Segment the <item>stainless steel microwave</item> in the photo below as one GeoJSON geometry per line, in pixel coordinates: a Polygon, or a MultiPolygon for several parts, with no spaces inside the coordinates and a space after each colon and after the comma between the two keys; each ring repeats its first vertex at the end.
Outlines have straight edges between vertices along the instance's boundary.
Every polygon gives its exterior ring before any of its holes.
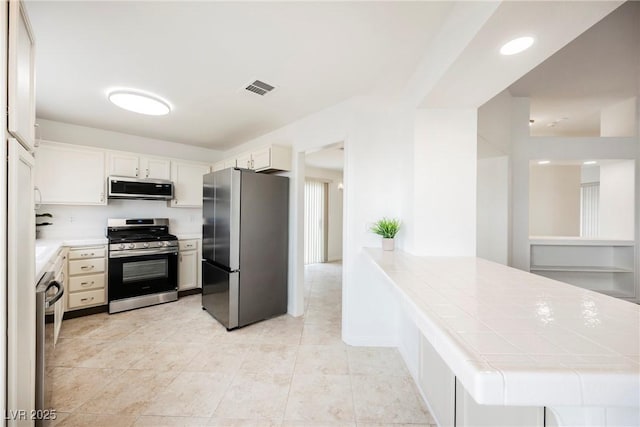
{"type": "Polygon", "coordinates": [[[108,198],[113,199],[132,199],[155,200],[168,200],[173,199],[174,193],[174,187],[173,182],[167,180],[153,179],[141,179],[129,177],[113,176],[108,177],[108,198]]]}

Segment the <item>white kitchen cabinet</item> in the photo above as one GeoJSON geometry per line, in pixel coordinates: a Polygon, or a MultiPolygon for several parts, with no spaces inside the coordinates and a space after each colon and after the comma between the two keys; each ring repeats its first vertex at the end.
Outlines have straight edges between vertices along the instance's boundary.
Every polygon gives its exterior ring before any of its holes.
{"type": "Polygon", "coordinates": [[[200,249],[199,240],[195,239],[188,240],[183,240],[179,241],[179,254],[178,277],[179,291],[196,288],[200,286],[199,276],[199,266],[200,256],[199,258],[200,249]]]}
{"type": "MultiPolygon", "coordinates": [[[[35,407],[35,389],[36,367],[35,363],[36,347],[36,300],[35,285],[38,278],[35,278],[35,221],[33,184],[34,174],[34,158],[17,140],[10,138],[8,142],[8,163],[7,240],[7,292],[6,296],[7,322],[7,366],[6,375],[7,393],[6,397],[7,409],[11,411],[24,410],[28,415],[35,407]]],[[[9,420],[7,426],[28,425],[14,420],[9,420]]]]}
{"type": "Polygon", "coordinates": [[[43,204],[90,205],[105,205],[107,201],[105,194],[106,181],[105,176],[105,154],[104,150],[73,145],[48,142],[42,142],[36,154],[35,182],[40,194],[37,202],[43,204]]]}
{"type": "Polygon", "coordinates": [[[100,305],[106,304],[106,277],[107,261],[106,257],[107,251],[105,245],[98,246],[76,247],[70,248],[68,254],[68,286],[66,310],[68,311],[100,305]]]}
{"type": "Polygon", "coordinates": [[[214,172],[220,170],[221,170],[232,167],[236,167],[236,159],[234,158],[232,159],[227,159],[217,162],[213,165],[212,170],[214,172]]]}
{"type": "Polygon", "coordinates": [[[264,172],[276,170],[287,171],[291,170],[291,148],[274,145],[271,145],[265,147],[241,154],[236,157],[236,161],[237,167],[242,168],[251,169],[260,172],[264,172]]]}
{"type": "Polygon", "coordinates": [[[33,151],[35,146],[35,41],[24,3],[17,0],[9,0],[8,78],[8,116],[7,127],[9,132],[29,151],[33,151]]]}
{"type": "Polygon", "coordinates": [[[239,155],[236,159],[236,164],[238,168],[252,169],[251,164],[251,153],[244,153],[239,155]]]}
{"type": "Polygon", "coordinates": [[[174,161],[171,165],[171,179],[174,184],[174,198],[168,202],[170,207],[202,207],[203,187],[203,175],[210,172],[210,167],[205,164],[189,162],[180,162],[174,161]]]}
{"type": "Polygon", "coordinates": [[[140,156],[134,153],[122,152],[108,152],[109,175],[143,178],[162,179],[169,180],[171,176],[170,159],[163,158],[140,156]]]}

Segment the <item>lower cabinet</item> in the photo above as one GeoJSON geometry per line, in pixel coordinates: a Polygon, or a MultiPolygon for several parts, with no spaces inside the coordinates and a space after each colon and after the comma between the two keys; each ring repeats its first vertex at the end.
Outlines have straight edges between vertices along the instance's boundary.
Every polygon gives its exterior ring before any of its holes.
{"type": "Polygon", "coordinates": [[[70,248],[68,254],[68,286],[66,310],[68,311],[95,306],[106,304],[106,268],[107,264],[106,255],[107,251],[104,245],[98,246],[76,247],[70,248]]]}
{"type": "Polygon", "coordinates": [[[200,241],[197,239],[190,239],[188,240],[179,240],[179,247],[178,279],[179,291],[200,287],[200,241]]]}
{"type": "Polygon", "coordinates": [[[457,379],[452,371],[426,338],[420,335],[419,378],[419,385],[429,405],[432,414],[440,427],[543,427],[545,423],[545,410],[541,407],[504,406],[482,405],[478,404],[457,379]]]}

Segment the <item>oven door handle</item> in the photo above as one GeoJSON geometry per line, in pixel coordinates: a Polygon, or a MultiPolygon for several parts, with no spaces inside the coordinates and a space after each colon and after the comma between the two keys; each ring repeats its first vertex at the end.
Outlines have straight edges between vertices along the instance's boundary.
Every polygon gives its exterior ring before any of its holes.
{"type": "Polygon", "coordinates": [[[49,308],[55,304],[56,302],[60,300],[64,293],[64,286],[58,282],[56,281],[52,281],[54,282],[50,282],[46,289],[45,293],[49,291],[49,289],[55,287],[57,288],[57,292],[50,298],[45,300],[45,308],[49,308]]]}
{"type": "Polygon", "coordinates": [[[109,251],[109,258],[120,258],[129,257],[151,255],[168,254],[178,253],[178,248],[164,248],[160,249],[151,251],[142,249],[143,250],[135,250],[113,251],[109,251]]]}

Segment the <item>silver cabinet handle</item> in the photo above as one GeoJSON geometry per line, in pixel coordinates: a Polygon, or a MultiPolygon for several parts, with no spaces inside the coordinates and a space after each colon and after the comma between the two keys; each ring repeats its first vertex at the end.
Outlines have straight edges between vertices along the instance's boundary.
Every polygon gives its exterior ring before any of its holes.
{"type": "Polygon", "coordinates": [[[100,193],[100,201],[101,203],[104,202],[104,192],[100,193]]]}
{"type": "Polygon", "coordinates": [[[146,178],[148,178],[150,174],[149,171],[148,167],[146,170],[146,178]]]}
{"type": "Polygon", "coordinates": [[[138,177],[139,175],[139,168],[135,168],[135,176],[138,177]]]}
{"type": "Polygon", "coordinates": [[[81,284],[80,285],[84,287],[85,286],[89,286],[94,284],[96,282],[92,281],[90,282],[81,282],[81,284]]]}
{"type": "Polygon", "coordinates": [[[81,269],[92,269],[96,267],[93,265],[89,265],[91,266],[81,266],[81,269]]]}
{"type": "Polygon", "coordinates": [[[89,297],[91,298],[81,298],[81,302],[92,301],[94,300],[94,297],[89,297]]]}

